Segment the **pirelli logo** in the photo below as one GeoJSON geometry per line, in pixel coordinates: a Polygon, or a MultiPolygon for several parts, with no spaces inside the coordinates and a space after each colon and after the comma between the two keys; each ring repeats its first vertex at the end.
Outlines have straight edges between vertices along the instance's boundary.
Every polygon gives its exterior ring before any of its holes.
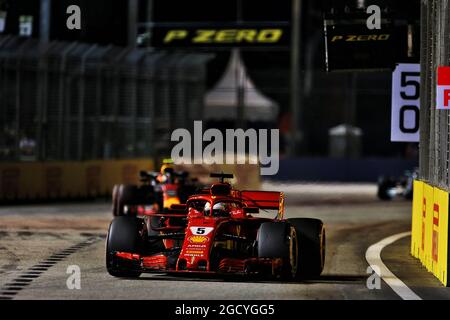
{"type": "Polygon", "coordinates": [[[202,29],[189,32],[190,30],[180,29],[178,30],[169,30],[164,37],[164,43],[168,43],[181,40],[188,40],[193,43],[277,43],[281,38],[283,34],[283,29],[263,29],[259,30],[255,29],[225,29],[221,30],[207,29],[202,29]]]}
{"type": "Polygon", "coordinates": [[[425,244],[426,236],[425,238],[426,226],[426,199],[424,196],[423,200],[422,209],[422,235],[421,248],[423,252],[425,249],[425,244]]]}
{"type": "Polygon", "coordinates": [[[389,34],[379,34],[353,35],[350,34],[346,35],[334,35],[331,40],[331,42],[359,42],[378,41],[386,41],[390,40],[391,35],[389,34]]]}
{"type": "Polygon", "coordinates": [[[434,262],[438,262],[438,256],[439,256],[438,252],[439,246],[439,206],[436,202],[433,207],[433,220],[432,241],[432,258],[434,262]]]}
{"type": "Polygon", "coordinates": [[[275,46],[280,46],[284,47],[289,45],[290,39],[290,32],[287,27],[267,26],[269,27],[234,26],[232,27],[211,27],[194,27],[177,28],[157,27],[153,29],[151,42],[153,46],[158,47],[216,47],[275,46]]]}

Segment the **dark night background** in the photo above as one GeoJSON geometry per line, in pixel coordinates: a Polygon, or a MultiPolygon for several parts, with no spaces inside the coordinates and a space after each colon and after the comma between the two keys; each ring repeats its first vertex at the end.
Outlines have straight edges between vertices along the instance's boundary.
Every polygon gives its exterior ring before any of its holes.
{"type": "MultiPolygon", "coordinates": [[[[325,73],[324,66],[323,12],[334,6],[336,12],[345,12],[345,8],[354,6],[355,1],[325,1],[304,0],[303,5],[302,28],[302,75],[305,81],[303,105],[304,109],[304,130],[307,136],[306,155],[326,155],[328,151],[328,130],[348,120],[346,107],[353,98],[356,103],[355,116],[350,120],[351,124],[361,128],[363,132],[363,156],[405,156],[407,143],[390,143],[390,102],[391,74],[390,70],[352,73],[348,72],[325,73]],[[353,80],[356,90],[349,90],[353,80]]],[[[59,40],[89,42],[104,45],[112,44],[124,46],[127,41],[127,2],[122,0],[58,0],[52,2],[51,27],[51,40],[59,40]],[[70,31],[65,27],[67,15],[65,11],[68,6],[74,4],[79,5],[82,10],[82,31],[70,31]]],[[[289,101],[290,50],[262,50],[243,51],[243,57],[251,78],[262,92],[277,101],[280,107],[280,117],[288,115],[289,101]]],[[[237,0],[197,0],[193,1],[173,0],[155,0],[153,8],[153,22],[219,22],[236,21],[238,9],[237,0]]],[[[242,20],[247,21],[291,21],[291,1],[245,0],[242,3],[242,20]]],[[[39,0],[9,0],[5,34],[18,34],[18,16],[26,14],[34,16],[34,36],[39,34],[39,0]]],[[[386,1],[369,1],[409,19],[417,19],[419,14],[419,1],[386,1]]],[[[215,57],[208,65],[208,87],[212,87],[221,75],[228,61],[229,51],[215,51],[215,57]]],[[[145,22],[146,1],[139,0],[139,21],[145,22]]]]}

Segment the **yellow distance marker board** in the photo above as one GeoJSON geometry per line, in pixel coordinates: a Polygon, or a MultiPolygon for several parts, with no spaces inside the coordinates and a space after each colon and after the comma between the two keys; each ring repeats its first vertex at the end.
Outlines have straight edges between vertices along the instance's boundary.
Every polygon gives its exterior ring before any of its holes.
{"type": "Polygon", "coordinates": [[[448,260],[448,252],[449,246],[448,242],[449,224],[449,192],[430,185],[421,181],[414,181],[414,188],[412,226],[411,253],[414,257],[418,258],[428,271],[432,272],[445,286],[449,285],[448,269],[449,265],[448,260]]]}
{"type": "Polygon", "coordinates": [[[411,248],[411,254],[416,258],[420,259],[420,250],[422,243],[422,220],[423,198],[423,193],[424,183],[421,181],[415,180],[413,186],[414,194],[412,206],[412,225],[411,248]]]}
{"type": "Polygon", "coordinates": [[[431,255],[432,263],[432,272],[437,276],[440,281],[446,285],[448,284],[448,238],[449,226],[448,222],[449,212],[449,193],[443,190],[434,187],[434,206],[433,211],[431,233],[432,251],[431,255]]]}
{"type": "Polygon", "coordinates": [[[432,272],[431,263],[431,236],[433,207],[434,193],[434,188],[428,184],[424,184],[423,200],[422,221],[422,240],[421,245],[422,261],[427,269],[428,271],[432,272]]]}

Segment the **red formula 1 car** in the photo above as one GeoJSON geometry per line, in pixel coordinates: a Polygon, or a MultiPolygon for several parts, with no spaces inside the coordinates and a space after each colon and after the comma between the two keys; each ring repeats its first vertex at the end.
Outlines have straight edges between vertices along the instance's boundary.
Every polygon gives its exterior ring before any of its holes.
{"type": "Polygon", "coordinates": [[[138,277],[142,272],[172,273],[201,273],[263,275],[287,278],[319,277],[323,269],[325,257],[325,232],[323,224],[320,220],[307,218],[284,219],[284,197],[282,192],[252,191],[241,191],[235,190],[223,180],[234,176],[226,174],[212,174],[211,177],[219,177],[221,181],[212,185],[209,189],[203,189],[201,193],[190,197],[186,204],[173,205],[169,211],[161,213],[151,213],[141,216],[118,216],[111,222],[106,241],[106,264],[109,274],[118,277],[138,277]],[[275,219],[255,217],[259,210],[278,210],[275,219]]]}

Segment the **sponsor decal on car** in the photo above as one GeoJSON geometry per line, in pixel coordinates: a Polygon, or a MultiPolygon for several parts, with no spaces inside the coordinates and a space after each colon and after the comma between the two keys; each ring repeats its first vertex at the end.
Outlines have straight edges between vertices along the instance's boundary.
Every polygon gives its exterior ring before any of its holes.
{"type": "Polygon", "coordinates": [[[190,249],[202,249],[207,248],[207,245],[205,244],[195,244],[189,243],[188,245],[187,243],[187,248],[190,249]]]}
{"type": "Polygon", "coordinates": [[[190,236],[188,239],[189,242],[194,243],[204,243],[208,241],[208,237],[204,236],[194,235],[196,236],[190,236]]]}
{"type": "Polygon", "coordinates": [[[186,250],[186,251],[185,255],[188,256],[202,257],[204,256],[204,252],[200,250],[186,250]]]}
{"type": "Polygon", "coordinates": [[[190,227],[192,234],[197,235],[201,235],[205,236],[209,234],[215,228],[211,227],[190,227]]]}

